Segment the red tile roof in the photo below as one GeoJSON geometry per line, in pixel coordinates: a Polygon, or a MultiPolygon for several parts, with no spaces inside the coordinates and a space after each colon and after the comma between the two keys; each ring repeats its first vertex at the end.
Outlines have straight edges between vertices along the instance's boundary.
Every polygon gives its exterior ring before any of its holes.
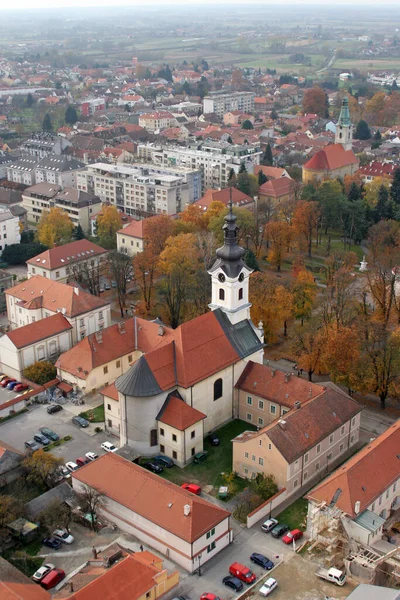
{"type": "Polygon", "coordinates": [[[49,317],[24,326],[20,327],[5,334],[17,348],[23,348],[40,341],[72,329],[72,327],[68,320],[60,313],[57,313],[49,317]]]}
{"type": "Polygon", "coordinates": [[[14,566],[0,556],[0,598],[3,600],[51,600],[51,595],[37,584],[31,580],[14,566]]]}
{"type": "Polygon", "coordinates": [[[294,181],[286,177],[281,177],[277,179],[272,179],[266,182],[260,186],[259,191],[259,196],[265,196],[277,198],[288,195],[293,194],[294,190],[294,181]]]}
{"type": "MultiPolygon", "coordinates": [[[[221,202],[227,206],[229,202],[230,198],[230,188],[226,188],[219,190],[207,189],[202,197],[193,204],[200,207],[206,210],[210,205],[213,201],[217,201],[221,202]]],[[[232,197],[233,205],[240,207],[240,206],[253,205],[254,203],[254,199],[236,188],[232,188],[232,197]]]]}
{"type": "Polygon", "coordinates": [[[117,233],[131,237],[142,239],[144,238],[143,225],[145,220],[138,220],[140,221],[133,220],[124,228],[120,229],[117,233]]]}
{"type": "Polygon", "coordinates": [[[192,543],[218,524],[230,516],[229,512],[213,504],[202,498],[197,497],[178,486],[113,453],[109,453],[86,465],[73,474],[73,479],[81,482],[97,490],[102,494],[152,522],[157,526],[168,531],[187,542],[192,543]],[[190,515],[184,516],[184,505],[190,505],[190,515]]]}
{"type": "Polygon", "coordinates": [[[43,269],[49,269],[51,270],[72,264],[84,260],[105,254],[107,251],[99,246],[86,239],[82,239],[61,246],[57,246],[45,251],[25,262],[34,266],[39,266],[43,269]]]}
{"type": "Polygon", "coordinates": [[[25,455],[20,451],[16,449],[12,446],[1,440],[0,443],[0,460],[6,452],[10,452],[22,457],[25,455]]]}
{"type": "Polygon", "coordinates": [[[258,165],[254,167],[254,175],[258,175],[258,174],[261,170],[268,178],[269,179],[277,179],[282,177],[286,177],[288,178],[285,174],[285,169],[276,167],[262,165],[258,165]]]}
{"type": "Polygon", "coordinates": [[[100,394],[101,394],[116,401],[119,401],[119,395],[114,383],[108,386],[107,386],[100,390],[100,394]]]}
{"type": "Polygon", "coordinates": [[[395,170],[399,168],[398,166],[393,163],[384,163],[377,161],[373,161],[368,164],[360,167],[359,171],[362,175],[375,177],[379,176],[381,177],[388,176],[392,177],[395,170]]]}
{"type": "Polygon", "coordinates": [[[158,416],[157,420],[178,430],[183,431],[199,422],[207,417],[205,414],[191,407],[181,399],[175,396],[170,396],[166,402],[162,410],[158,416]]]}
{"type": "Polygon", "coordinates": [[[354,456],[308,493],[307,499],[331,504],[335,494],[340,488],[341,492],[336,501],[335,506],[354,519],[357,515],[355,508],[356,502],[360,502],[360,512],[362,512],[380,496],[385,490],[399,479],[400,475],[400,419],[354,456]]]}
{"type": "Polygon", "coordinates": [[[352,150],[345,150],[342,144],[330,144],[318,152],[308,161],[303,166],[304,169],[320,171],[333,170],[338,169],[353,164],[357,164],[359,161],[352,150]]]}

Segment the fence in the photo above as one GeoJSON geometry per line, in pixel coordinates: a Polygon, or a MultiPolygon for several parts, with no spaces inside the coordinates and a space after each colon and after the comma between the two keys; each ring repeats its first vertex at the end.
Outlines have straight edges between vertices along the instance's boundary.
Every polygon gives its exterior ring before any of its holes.
{"type": "Polygon", "coordinates": [[[269,517],[273,510],[280,506],[286,499],[288,495],[286,488],[282,488],[282,489],[269,499],[250,513],[248,514],[247,519],[247,528],[251,527],[258,521],[263,518],[267,516],[269,517]]]}

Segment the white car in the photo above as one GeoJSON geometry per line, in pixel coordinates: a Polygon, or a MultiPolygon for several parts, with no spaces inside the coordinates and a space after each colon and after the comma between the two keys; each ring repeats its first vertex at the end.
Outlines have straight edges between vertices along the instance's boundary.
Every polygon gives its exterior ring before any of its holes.
{"type": "Polygon", "coordinates": [[[61,477],[67,479],[71,477],[70,471],[63,465],[62,465],[58,467],[58,471],[61,477]]]}
{"type": "Polygon", "coordinates": [[[79,467],[75,462],[69,461],[71,462],[67,462],[65,466],[71,472],[77,471],[79,468],[79,467]]]}
{"type": "Polygon", "coordinates": [[[74,541],[74,537],[65,529],[56,529],[52,534],[52,536],[64,543],[68,544],[72,544],[74,541]]]}
{"type": "Polygon", "coordinates": [[[269,532],[278,524],[278,520],[273,518],[270,518],[262,524],[261,528],[264,532],[268,533],[269,532]]]}
{"type": "Polygon", "coordinates": [[[106,441],[107,442],[102,443],[101,446],[102,449],[107,452],[115,452],[119,449],[116,447],[111,443],[106,441]]]}
{"type": "Polygon", "coordinates": [[[273,578],[269,578],[268,580],[264,582],[263,586],[261,587],[259,591],[260,595],[264,596],[265,597],[272,593],[273,590],[278,586],[277,581],[273,578]]]}
{"type": "Polygon", "coordinates": [[[55,569],[55,565],[51,563],[47,563],[42,566],[33,574],[32,579],[36,582],[41,582],[44,577],[52,570],[55,569]]]}
{"type": "Polygon", "coordinates": [[[95,453],[91,452],[87,452],[85,455],[85,457],[89,459],[91,461],[93,461],[98,458],[98,455],[95,453]]]}

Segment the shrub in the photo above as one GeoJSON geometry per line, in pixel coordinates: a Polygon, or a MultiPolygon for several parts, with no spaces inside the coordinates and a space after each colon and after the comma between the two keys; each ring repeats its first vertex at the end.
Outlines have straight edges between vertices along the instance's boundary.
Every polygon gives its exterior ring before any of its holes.
{"type": "Polygon", "coordinates": [[[48,361],[38,361],[24,369],[24,377],[31,381],[40,385],[42,385],[52,380],[56,377],[57,372],[56,368],[53,364],[48,361]]]}
{"type": "Polygon", "coordinates": [[[63,438],[65,442],[66,441],[70,441],[72,438],[72,436],[68,435],[63,438]]]}
{"type": "Polygon", "coordinates": [[[60,444],[62,443],[58,440],[59,441],[55,441],[53,444],[54,447],[62,445],[60,444]]]}
{"type": "Polygon", "coordinates": [[[102,428],[97,426],[96,428],[95,426],[95,432],[98,433],[102,431],[102,428]]]}
{"type": "Polygon", "coordinates": [[[44,449],[43,450],[46,452],[47,452],[51,449],[47,446],[46,446],[42,448],[44,449]]]}

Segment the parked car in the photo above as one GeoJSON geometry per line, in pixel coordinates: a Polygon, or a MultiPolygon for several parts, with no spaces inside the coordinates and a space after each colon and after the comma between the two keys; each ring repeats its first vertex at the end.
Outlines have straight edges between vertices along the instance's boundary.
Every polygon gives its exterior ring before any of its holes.
{"type": "Polygon", "coordinates": [[[272,592],[277,586],[278,585],[276,580],[272,578],[270,578],[265,581],[263,585],[260,589],[259,591],[260,595],[264,596],[265,597],[272,593],[272,592]]]}
{"type": "Polygon", "coordinates": [[[116,446],[111,443],[107,441],[103,443],[102,442],[101,447],[102,449],[107,452],[115,452],[119,449],[116,446]]]}
{"type": "Polygon", "coordinates": [[[60,438],[58,434],[57,434],[52,430],[46,427],[42,427],[41,429],[40,427],[40,432],[49,439],[53,441],[58,441],[60,438]]]}
{"type": "Polygon", "coordinates": [[[62,406],[58,404],[53,404],[55,405],[48,406],[47,409],[47,413],[49,414],[53,414],[63,410],[63,408],[62,406]]]}
{"type": "Polygon", "coordinates": [[[248,584],[253,583],[256,579],[256,575],[252,572],[250,568],[238,562],[235,562],[230,565],[229,570],[230,575],[234,577],[238,578],[248,584]]]}
{"type": "Polygon", "coordinates": [[[48,537],[43,539],[43,545],[44,545],[55,550],[59,549],[62,546],[61,541],[53,537],[48,537]]]}
{"type": "Polygon", "coordinates": [[[173,467],[175,463],[174,463],[172,459],[164,455],[158,455],[156,456],[155,456],[154,460],[162,466],[168,468],[169,468],[173,467]]]}
{"type": "Polygon", "coordinates": [[[163,468],[160,465],[153,461],[149,462],[148,462],[143,465],[144,467],[145,468],[153,472],[154,473],[158,473],[156,474],[163,472],[163,468]]]}
{"type": "Polygon", "coordinates": [[[185,483],[181,485],[182,488],[196,495],[200,495],[201,493],[201,488],[199,485],[191,483],[185,483]]]}
{"type": "Polygon", "coordinates": [[[66,468],[71,472],[77,471],[79,468],[79,466],[75,463],[71,461],[70,461],[65,464],[66,468]]]}
{"type": "Polygon", "coordinates": [[[262,524],[261,528],[264,532],[268,533],[269,532],[278,524],[278,520],[273,518],[270,518],[262,524]]]}
{"type": "Polygon", "coordinates": [[[67,479],[71,477],[70,471],[68,470],[66,466],[62,465],[61,464],[58,468],[58,472],[60,473],[60,478],[63,479],[67,479]]]}
{"type": "Polygon", "coordinates": [[[63,543],[68,544],[72,544],[74,541],[74,537],[65,529],[57,529],[52,533],[52,537],[53,537],[59,540],[63,543]]]}
{"type": "Polygon", "coordinates": [[[105,286],[105,290],[109,291],[111,288],[111,287],[110,283],[106,283],[105,286]]]}
{"type": "Polygon", "coordinates": [[[6,374],[1,374],[0,377],[0,381],[1,383],[4,379],[8,377],[6,374]]]}
{"type": "Polygon", "coordinates": [[[17,383],[13,390],[15,392],[21,392],[26,390],[30,387],[26,384],[21,383],[17,383]]]}
{"type": "Polygon", "coordinates": [[[223,578],[222,583],[237,592],[241,591],[243,588],[243,584],[238,578],[230,576],[227,576],[223,578]]]}
{"type": "Polygon", "coordinates": [[[200,596],[200,600],[221,600],[219,597],[212,593],[204,593],[200,596]]]}
{"type": "Polygon", "coordinates": [[[85,465],[89,463],[89,459],[88,459],[85,457],[78,457],[75,462],[79,467],[83,467],[85,465]]]}
{"type": "Polygon", "coordinates": [[[118,287],[117,286],[117,282],[116,281],[112,281],[111,283],[111,287],[114,288],[118,287]]]}
{"type": "Polygon", "coordinates": [[[252,553],[250,557],[251,562],[258,565],[267,570],[271,570],[274,566],[274,564],[272,561],[262,554],[258,553],[252,553]]]}
{"type": "Polygon", "coordinates": [[[220,444],[220,440],[216,433],[211,433],[209,436],[209,440],[212,446],[219,446],[220,444]]]}
{"type": "Polygon", "coordinates": [[[8,384],[9,383],[13,381],[17,381],[15,379],[8,377],[7,377],[3,379],[0,384],[2,387],[6,387],[8,384]]]}
{"type": "Polygon", "coordinates": [[[89,461],[93,461],[98,458],[98,455],[96,453],[92,452],[87,452],[85,455],[85,456],[89,461]]]}
{"type": "Polygon", "coordinates": [[[13,390],[15,387],[16,386],[22,382],[20,382],[15,380],[10,382],[7,385],[7,389],[13,390]]]}
{"type": "Polygon", "coordinates": [[[43,565],[42,565],[33,575],[32,577],[33,581],[40,583],[42,580],[51,570],[55,569],[55,565],[51,563],[47,563],[43,565]]]}
{"type": "Polygon", "coordinates": [[[271,534],[274,538],[278,538],[285,534],[289,529],[289,526],[285,524],[281,523],[277,525],[271,530],[271,534]]]}
{"type": "Polygon", "coordinates": [[[202,451],[198,453],[193,457],[193,462],[196,464],[203,462],[207,459],[208,454],[206,451],[202,451]]]}
{"type": "Polygon", "coordinates": [[[303,533],[300,529],[295,529],[290,532],[286,533],[287,534],[283,536],[282,540],[285,544],[289,544],[293,542],[293,540],[297,540],[302,538],[303,537],[303,533]]]}
{"type": "Polygon", "coordinates": [[[38,433],[34,435],[34,440],[39,443],[40,443],[44,446],[46,446],[50,444],[50,440],[44,435],[42,433],[38,433]]]}
{"type": "Polygon", "coordinates": [[[25,442],[25,447],[34,452],[40,449],[40,447],[37,443],[37,442],[33,440],[30,440],[25,442]]]}
{"type": "Polygon", "coordinates": [[[65,578],[65,572],[61,569],[53,569],[53,570],[49,572],[41,582],[40,584],[44,589],[48,590],[54,588],[61,581],[65,578]]]}
{"type": "Polygon", "coordinates": [[[82,417],[78,416],[74,416],[72,419],[72,422],[76,425],[82,428],[85,428],[89,426],[89,421],[82,417]]]}
{"type": "Polygon", "coordinates": [[[104,291],[104,286],[100,286],[99,289],[99,293],[103,293],[105,290],[104,291]]]}

